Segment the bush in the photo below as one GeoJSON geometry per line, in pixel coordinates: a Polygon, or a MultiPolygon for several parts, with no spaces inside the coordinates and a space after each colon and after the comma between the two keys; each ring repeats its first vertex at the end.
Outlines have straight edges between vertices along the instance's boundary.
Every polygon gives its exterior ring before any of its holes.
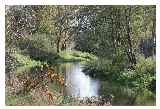
{"type": "Polygon", "coordinates": [[[156,63],[154,58],[152,57],[146,58],[146,59],[142,56],[141,55],[138,59],[137,63],[135,66],[135,70],[127,69],[127,66],[125,69],[124,65],[119,62],[120,63],[112,63],[112,61],[107,60],[103,59],[99,59],[98,61],[93,62],[93,61],[89,63],[85,66],[84,67],[83,71],[84,73],[89,75],[95,78],[99,78],[103,80],[109,80],[117,83],[118,84],[123,85],[134,88],[139,89],[148,89],[152,91],[155,91],[155,82],[156,76],[155,78],[156,70],[156,63]]]}
{"type": "Polygon", "coordinates": [[[137,73],[142,74],[146,74],[155,75],[156,71],[156,62],[154,58],[153,57],[149,57],[145,59],[143,56],[140,56],[138,59],[138,63],[137,63],[135,68],[137,73]]]}
{"type": "Polygon", "coordinates": [[[138,89],[148,89],[152,91],[153,93],[155,90],[155,88],[156,84],[155,86],[156,74],[155,76],[156,72],[156,63],[154,58],[153,57],[145,58],[142,56],[141,55],[138,59],[137,64],[135,66],[135,70],[127,70],[127,69],[119,73],[121,74],[117,77],[117,81],[122,84],[128,85],[130,87],[134,87],[138,89]]]}
{"type": "Polygon", "coordinates": [[[32,58],[36,60],[45,61],[49,63],[51,63],[55,60],[53,59],[56,59],[60,57],[56,54],[55,49],[53,42],[51,38],[51,36],[44,34],[40,35],[38,34],[34,34],[34,35],[26,37],[25,38],[18,41],[18,43],[17,47],[18,47],[22,50],[24,55],[29,55],[31,59],[32,58]]]}
{"type": "Polygon", "coordinates": [[[14,71],[18,65],[19,66],[23,64],[19,62],[18,63],[17,59],[8,52],[6,52],[5,57],[5,71],[6,73],[10,73],[14,71]]]}
{"type": "Polygon", "coordinates": [[[31,47],[35,48],[39,48],[39,49],[44,51],[47,52],[55,52],[54,40],[52,39],[51,35],[43,34],[35,34],[28,36],[23,38],[23,39],[21,38],[18,42],[17,46],[22,49],[33,48],[31,47]]]}
{"type": "Polygon", "coordinates": [[[156,86],[154,81],[156,80],[156,59],[155,61],[154,57],[151,57],[145,58],[141,56],[140,56],[138,60],[139,60],[138,63],[137,63],[135,68],[136,70],[135,69],[136,75],[136,80],[139,85],[140,88],[148,88],[150,90],[155,91],[155,86],[156,86]]]}
{"type": "Polygon", "coordinates": [[[92,61],[88,63],[84,66],[83,71],[84,73],[89,75],[95,78],[99,78],[103,80],[110,79],[114,79],[117,72],[120,72],[121,68],[119,68],[120,66],[113,65],[111,60],[99,59],[95,60],[97,61],[92,61]],[[112,78],[109,77],[113,76],[112,77],[112,78]]]}
{"type": "Polygon", "coordinates": [[[101,58],[100,58],[93,62],[87,64],[84,69],[84,73],[85,71],[87,75],[88,74],[94,77],[99,77],[105,79],[103,80],[110,79],[108,80],[113,80],[115,81],[118,77],[119,76],[121,71],[124,71],[124,68],[127,67],[126,62],[127,64],[127,60],[123,53],[119,52],[121,53],[116,54],[112,60],[107,58],[108,57],[104,58],[105,57],[101,58]]]}

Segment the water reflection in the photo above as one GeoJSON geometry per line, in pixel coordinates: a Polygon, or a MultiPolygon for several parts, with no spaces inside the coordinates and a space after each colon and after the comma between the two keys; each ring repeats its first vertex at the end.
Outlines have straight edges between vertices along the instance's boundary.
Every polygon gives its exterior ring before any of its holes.
{"type": "Polygon", "coordinates": [[[80,97],[85,97],[98,96],[98,91],[100,87],[99,87],[100,85],[98,80],[92,78],[87,75],[85,75],[82,71],[82,66],[84,66],[79,63],[73,63],[75,64],[70,63],[66,69],[65,72],[65,81],[66,85],[65,90],[65,95],[69,96],[80,97]]]}

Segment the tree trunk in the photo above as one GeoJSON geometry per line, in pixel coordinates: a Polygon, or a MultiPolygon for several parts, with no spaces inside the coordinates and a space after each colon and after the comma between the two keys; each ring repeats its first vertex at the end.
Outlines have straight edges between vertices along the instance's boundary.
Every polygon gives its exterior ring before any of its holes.
{"type": "Polygon", "coordinates": [[[131,29],[130,25],[131,25],[130,21],[131,21],[130,17],[131,13],[131,7],[129,7],[129,10],[127,8],[126,12],[128,10],[129,11],[128,14],[126,14],[126,22],[127,26],[126,24],[127,28],[127,36],[128,46],[127,53],[129,60],[133,66],[134,63],[135,64],[136,64],[136,60],[135,55],[133,52],[132,46],[131,35],[131,29]]]}
{"type": "Polygon", "coordinates": [[[58,38],[57,43],[57,53],[61,52],[60,51],[60,38],[58,38]]]}
{"type": "Polygon", "coordinates": [[[155,15],[153,19],[153,23],[152,26],[153,24],[152,31],[152,37],[154,37],[155,39],[156,35],[156,29],[155,31],[156,25],[156,19],[155,15]]]}
{"type": "MultiPolygon", "coordinates": [[[[113,11],[111,17],[111,27],[112,27],[111,31],[111,35],[113,47],[114,48],[113,51],[114,53],[112,54],[116,54],[116,50],[117,52],[116,47],[115,38],[114,29],[115,31],[114,27],[115,23],[114,25],[114,18],[115,14],[113,14],[114,12],[112,8],[110,9],[113,11]]],[[[114,56],[113,58],[115,58],[114,56]]]]}

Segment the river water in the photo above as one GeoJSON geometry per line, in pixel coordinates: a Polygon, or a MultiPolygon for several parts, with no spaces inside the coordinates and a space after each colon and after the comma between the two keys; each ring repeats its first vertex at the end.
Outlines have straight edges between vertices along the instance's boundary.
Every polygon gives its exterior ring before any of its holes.
{"type": "Polygon", "coordinates": [[[155,105],[155,94],[152,93],[148,91],[144,91],[143,93],[139,92],[138,93],[127,87],[121,86],[117,86],[117,85],[107,81],[101,81],[97,79],[94,79],[89,76],[84,74],[84,72],[82,72],[83,68],[84,65],[80,63],[62,63],[64,64],[60,64],[56,65],[57,72],[60,72],[64,74],[65,78],[66,87],[64,89],[64,95],[67,96],[78,97],[82,98],[85,97],[89,97],[96,96],[96,97],[100,96],[104,96],[113,95],[114,97],[113,101],[113,105],[155,105]]]}
{"type": "Polygon", "coordinates": [[[66,85],[65,89],[66,95],[70,96],[81,97],[88,97],[97,96],[97,98],[99,94],[98,92],[100,87],[100,83],[99,80],[94,79],[83,73],[82,70],[83,65],[82,65],[79,63],[74,63],[76,64],[69,65],[67,69],[66,68],[65,77],[65,81],[66,85]]]}

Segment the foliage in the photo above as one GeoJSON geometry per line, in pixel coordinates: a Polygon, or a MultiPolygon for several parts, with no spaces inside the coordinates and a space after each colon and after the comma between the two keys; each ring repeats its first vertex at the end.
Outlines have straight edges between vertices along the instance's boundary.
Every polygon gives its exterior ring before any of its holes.
{"type": "Polygon", "coordinates": [[[137,83],[139,86],[140,87],[145,89],[146,88],[155,92],[156,88],[155,89],[156,83],[154,82],[155,83],[151,83],[156,80],[156,63],[154,57],[150,57],[145,59],[144,57],[140,57],[139,61],[136,66],[135,69],[136,67],[135,73],[136,71],[137,80],[136,78],[137,83]],[[150,87],[151,84],[153,87],[150,87]]]}
{"type": "Polygon", "coordinates": [[[37,17],[36,14],[38,9],[40,9],[40,7],[34,6],[26,6],[20,5],[22,6],[6,6],[6,20],[5,27],[6,25],[6,30],[5,32],[7,37],[6,38],[6,43],[7,47],[11,47],[15,44],[18,39],[20,39],[29,34],[32,34],[36,32],[37,31],[38,23],[37,17]]]}
{"type": "Polygon", "coordinates": [[[6,51],[5,62],[5,69],[6,73],[8,73],[13,72],[16,68],[17,66],[21,65],[17,60],[16,58],[12,56],[7,52],[6,51]]]}
{"type": "MultiPolygon", "coordinates": [[[[132,71],[128,70],[130,71],[126,70],[121,72],[118,78],[118,82],[119,81],[122,83],[124,83],[128,85],[128,86],[135,87],[138,89],[143,89],[141,90],[147,89],[152,90],[154,93],[155,89],[154,88],[153,90],[150,86],[153,80],[154,82],[155,78],[156,75],[154,74],[156,73],[155,68],[156,70],[155,65],[155,60],[151,57],[150,57],[146,59],[142,56],[138,57],[140,58],[138,63],[136,64],[135,69],[136,70],[130,70],[132,71]]],[[[154,87],[155,88],[155,83],[151,85],[154,87]]]]}
{"type": "Polygon", "coordinates": [[[25,54],[30,56],[32,59],[37,60],[44,61],[49,63],[53,63],[54,60],[58,58],[58,56],[55,52],[55,48],[51,38],[50,35],[43,34],[39,35],[41,34],[36,34],[29,36],[26,38],[22,39],[18,41],[17,47],[19,47],[24,55],[25,55],[25,54]]]}
{"type": "MultiPolygon", "coordinates": [[[[67,6],[63,5],[59,6],[26,6],[22,5],[20,6],[6,6],[5,24],[6,42],[6,58],[5,56],[6,64],[6,74],[14,71],[16,75],[18,75],[30,68],[44,64],[50,64],[51,66],[60,62],[71,62],[78,61],[85,62],[83,72],[94,78],[98,78],[105,81],[112,81],[121,86],[126,86],[134,90],[150,90],[155,93],[156,85],[156,66],[155,57],[156,33],[155,29],[156,23],[156,7],[151,5],[143,6],[133,6],[129,5],[125,6],[113,6],[109,5],[93,6],[67,6]],[[141,52],[144,56],[140,56],[141,52]]],[[[24,100],[27,105],[53,105],[45,103],[42,99],[36,99],[36,93],[29,94],[25,96],[16,96],[7,94],[10,89],[7,88],[6,96],[7,104],[12,105],[26,105],[18,101],[24,100]]],[[[60,93],[57,93],[58,88],[54,87],[57,99],[54,105],[76,105],[77,101],[69,97],[64,97],[61,95],[57,96],[60,93]]],[[[39,78],[39,72],[32,70],[31,74],[35,74],[39,78]]]]}
{"type": "MultiPolygon", "coordinates": [[[[105,80],[110,79],[109,75],[113,73],[114,71],[110,69],[112,69],[111,65],[112,67],[112,64],[110,60],[107,61],[103,59],[98,59],[98,61],[93,61],[88,63],[84,66],[83,71],[84,73],[89,75],[95,78],[100,78],[105,80]],[[108,77],[109,77],[108,79],[107,77],[108,77]]],[[[119,69],[114,69],[116,71],[117,70],[119,69]]]]}
{"type": "Polygon", "coordinates": [[[8,93],[6,92],[5,102],[7,106],[11,106],[20,105],[18,106],[23,105],[31,105],[33,102],[33,97],[30,95],[29,94],[21,96],[18,96],[11,94],[10,95],[8,91],[8,93]]]}
{"type": "Polygon", "coordinates": [[[138,90],[143,89],[141,90],[148,89],[154,92],[155,90],[155,82],[152,81],[155,81],[155,61],[152,57],[150,57],[146,59],[142,56],[140,56],[138,60],[139,60],[135,67],[135,70],[127,69],[124,68],[119,65],[114,64],[114,66],[111,62],[104,60],[106,61],[103,61],[93,62],[85,66],[83,72],[89,75],[90,75],[95,78],[99,78],[103,80],[109,80],[117,83],[118,84],[128,86],[132,88],[137,88],[138,90]]]}
{"type": "MultiPolygon", "coordinates": [[[[128,60],[128,64],[131,64],[133,67],[135,63],[136,65],[136,59],[135,55],[140,52],[141,47],[140,49],[139,45],[142,39],[146,39],[151,38],[152,40],[156,37],[150,33],[155,33],[155,24],[154,26],[155,20],[154,21],[155,11],[155,6],[87,6],[82,7],[80,13],[77,18],[79,22],[78,21],[79,27],[78,25],[79,30],[78,33],[79,33],[76,37],[76,44],[75,49],[95,54],[101,57],[116,58],[117,54],[121,52],[123,52],[125,58],[128,57],[126,60],[128,60]],[[150,16],[148,15],[152,15],[152,17],[150,16]]],[[[155,46],[151,46],[152,49],[155,46]]],[[[147,45],[152,45],[151,43],[147,45]]],[[[152,55],[154,55],[153,52],[152,55]]],[[[152,51],[147,51],[150,52],[152,51]]]]}
{"type": "MultiPolygon", "coordinates": [[[[25,70],[36,66],[40,66],[42,63],[39,61],[32,60],[29,56],[26,56],[19,53],[15,53],[10,55],[17,61],[17,63],[13,63],[14,69],[12,70],[16,70],[16,73],[21,73],[25,70]]],[[[10,66],[8,62],[6,65],[6,67],[10,66]]]]}
{"type": "Polygon", "coordinates": [[[18,61],[20,63],[25,66],[26,65],[34,66],[39,64],[41,63],[30,59],[29,57],[21,55],[22,54],[13,54],[12,56],[16,58],[18,61]]]}
{"type": "MultiPolygon", "coordinates": [[[[39,97],[35,96],[38,95],[33,93],[35,92],[31,91],[32,92],[25,95],[17,96],[18,95],[9,94],[9,92],[6,92],[6,105],[9,106],[29,106],[27,105],[32,106],[41,106],[54,105],[58,105],[56,106],[62,105],[60,106],[64,105],[62,106],[74,105],[78,105],[79,101],[74,99],[75,98],[68,97],[64,97],[57,92],[54,92],[55,95],[54,96],[58,99],[54,99],[56,100],[52,103],[49,103],[43,99],[39,97]]],[[[39,93],[38,91],[37,93],[39,93]]]]}
{"type": "Polygon", "coordinates": [[[144,56],[140,56],[138,60],[139,60],[135,68],[137,73],[142,74],[140,73],[145,74],[149,74],[154,75],[156,72],[156,67],[155,69],[156,66],[155,57],[149,57],[145,59],[144,56]]]}
{"type": "Polygon", "coordinates": [[[76,12],[75,10],[77,9],[76,6],[44,6],[42,10],[40,10],[39,14],[41,19],[40,21],[39,28],[39,32],[42,33],[52,34],[52,38],[56,39],[53,42],[55,43],[57,50],[57,52],[60,52],[61,50],[65,50],[70,47],[71,47],[73,39],[72,37],[74,33],[75,28],[74,25],[74,21],[76,12]]]}

